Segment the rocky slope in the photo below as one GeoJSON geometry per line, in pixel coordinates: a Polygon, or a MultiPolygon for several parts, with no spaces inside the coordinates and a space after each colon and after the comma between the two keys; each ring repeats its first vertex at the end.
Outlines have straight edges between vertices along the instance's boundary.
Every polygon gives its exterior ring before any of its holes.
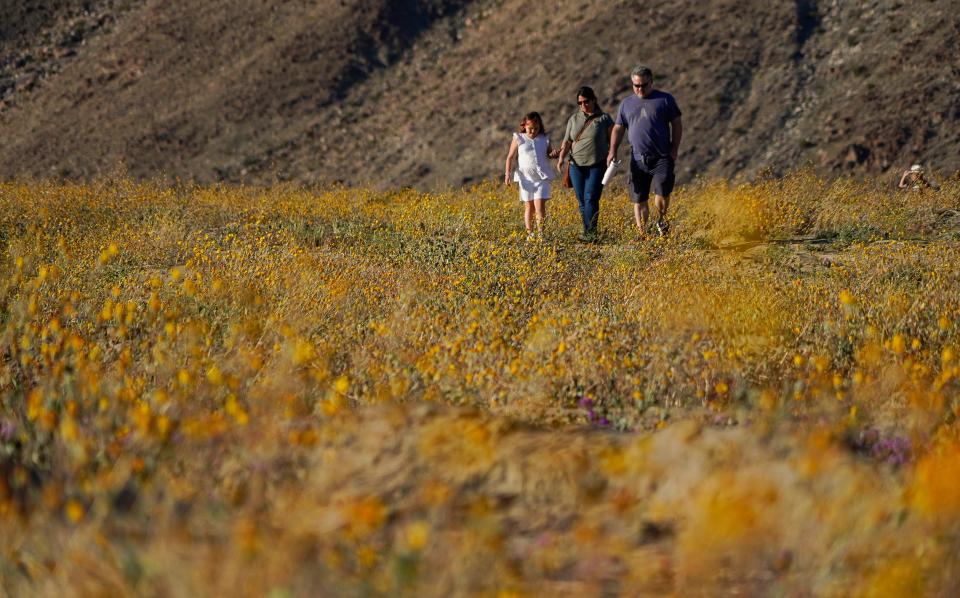
{"type": "Polygon", "coordinates": [[[183,0],[65,0],[59,3],[5,2],[0,40],[0,177],[51,176],[81,179],[114,170],[120,162],[133,176],[258,183],[286,180],[432,188],[468,184],[499,174],[510,131],[524,111],[539,109],[557,134],[574,106],[573,92],[580,84],[592,84],[609,112],[630,89],[627,74],[640,61],[656,71],[659,86],[675,95],[684,111],[685,137],[679,170],[685,182],[698,175],[752,176],[762,171],[780,172],[809,162],[829,175],[845,172],[895,177],[901,167],[919,160],[946,174],[960,167],[960,67],[954,58],[960,27],[949,0],[907,4],[894,0],[873,0],[857,4],[811,0],[771,4],[757,0],[655,5],[630,1],[562,1],[545,5],[517,0],[216,0],[200,3],[183,0]]]}

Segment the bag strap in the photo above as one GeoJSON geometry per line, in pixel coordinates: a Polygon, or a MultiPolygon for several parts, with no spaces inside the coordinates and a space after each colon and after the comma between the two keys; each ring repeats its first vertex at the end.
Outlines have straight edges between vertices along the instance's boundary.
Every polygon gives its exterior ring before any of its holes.
{"type": "Polygon", "coordinates": [[[578,140],[579,141],[586,129],[590,122],[594,119],[600,116],[600,114],[593,114],[588,116],[585,121],[583,125],[580,129],[574,141],[573,140],[574,145],[578,140]]]}
{"type": "Polygon", "coordinates": [[[590,122],[596,118],[597,118],[602,114],[596,113],[587,117],[584,123],[580,129],[575,139],[571,144],[571,151],[569,157],[569,161],[573,163],[573,154],[572,150],[575,143],[579,141],[586,129],[590,122]]]}

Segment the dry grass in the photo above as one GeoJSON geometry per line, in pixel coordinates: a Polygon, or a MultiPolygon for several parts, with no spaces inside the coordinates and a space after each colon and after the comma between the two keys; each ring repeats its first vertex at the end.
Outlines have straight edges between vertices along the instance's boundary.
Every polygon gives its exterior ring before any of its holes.
{"type": "Polygon", "coordinates": [[[803,171],[782,180],[739,185],[709,181],[683,189],[675,199],[673,238],[636,239],[621,194],[605,197],[600,245],[573,243],[578,215],[565,194],[553,200],[547,241],[525,243],[515,193],[486,186],[447,195],[341,189],[167,187],[118,179],[86,185],[11,183],[0,185],[0,280],[3,356],[0,379],[0,589],[9,594],[304,595],[543,595],[705,593],[950,594],[960,582],[954,558],[960,530],[960,444],[956,426],[960,299],[957,186],[926,194],[900,194],[849,181],[825,182],[803,171]]]}

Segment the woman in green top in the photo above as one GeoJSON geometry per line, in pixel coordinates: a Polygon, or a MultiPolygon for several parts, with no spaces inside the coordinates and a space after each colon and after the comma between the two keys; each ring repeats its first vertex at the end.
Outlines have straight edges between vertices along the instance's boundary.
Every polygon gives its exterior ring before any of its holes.
{"type": "Polygon", "coordinates": [[[583,233],[580,240],[591,241],[596,239],[600,197],[603,189],[602,182],[613,125],[612,117],[600,110],[595,93],[590,87],[585,86],[578,88],[577,99],[579,109],[569,118],[558,161],[558,170],[562,170],[563,160],[570,154],[570,177],[579,205],[583,222],[583,233]]]}

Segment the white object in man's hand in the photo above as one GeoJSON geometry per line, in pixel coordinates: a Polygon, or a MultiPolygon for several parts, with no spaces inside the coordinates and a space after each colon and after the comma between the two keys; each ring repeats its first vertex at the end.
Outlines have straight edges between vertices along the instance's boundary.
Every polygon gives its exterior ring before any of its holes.
{"type": "Polygon", "coordinates": [[[603,186],[607,185],[614,175],[616,171],[620,164],[620,161],[616,160],[609,161],[609,163],[603,176],[601,183],[603,186]]]}

